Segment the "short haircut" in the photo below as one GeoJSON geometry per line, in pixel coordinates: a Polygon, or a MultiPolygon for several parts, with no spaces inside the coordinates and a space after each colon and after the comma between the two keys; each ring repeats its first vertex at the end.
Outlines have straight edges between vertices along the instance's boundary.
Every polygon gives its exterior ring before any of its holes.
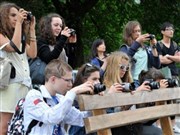
{"type": "Polygon", "coordinates": [[[51,76],[55,76],[59,78],[65,75],[66,75],[67,72],[72,72],[72,67],[67,63],[63,61],[58,59],[55,59],[53,60],[47,64],[47,65],[45,69],[45,81],[47,82],[51,76]]]}
{"type": "Polygon", "coordinates": [[[161,25],[160,30],[166,31],[164,30],[168,27],[170,27],[174,28],[173,24],[172,24],[169,22],[165,22],[161,25]]]}
{"type": "Polygon", "coordinates": [[[145,70],[141,71],[141,73],[139,75],[139,81],[141,85],[145,80],[149,79],[153,79],[153,81],[155,81],[159,79],[165,79],[165,78],[161,71],[157,69],[153,68],[151,68],[147,71],[143,71],[145,70]]]}

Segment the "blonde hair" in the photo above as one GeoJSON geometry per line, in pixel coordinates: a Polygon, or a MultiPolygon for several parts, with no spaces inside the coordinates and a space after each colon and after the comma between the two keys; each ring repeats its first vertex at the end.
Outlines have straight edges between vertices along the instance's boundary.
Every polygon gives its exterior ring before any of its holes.
{"type": "Polygon", "coordinates": [[[51,76],[55,76],[59,78],[62,78],[60,77],[66,75],[67,72],[72,72],[72,69],[70,65],[63,61],[58,59],[55,59],[53,60],[47,64],[46,68],[45,69],[45,81],[47,82],[51,76]]]}
{"type": "Polygon", "coordinates": [[[133,82],[133,81],[130,70],[126,71],[125,75],[121,79],[120,75],[121,69],[120,71],[120,66],[119,66],[122,62],[122,60],[128,60],[126,61],[130,62],[130,59],[126,53],[118,51],[114,51],[116,52],[111,53],[109,57],[108,55],[107,61],[107,65],[106,70],[104,76],[104,85],[105,83],[106,87],[109,87],[115,83],[129,82],[129,83],[133,82]]]}

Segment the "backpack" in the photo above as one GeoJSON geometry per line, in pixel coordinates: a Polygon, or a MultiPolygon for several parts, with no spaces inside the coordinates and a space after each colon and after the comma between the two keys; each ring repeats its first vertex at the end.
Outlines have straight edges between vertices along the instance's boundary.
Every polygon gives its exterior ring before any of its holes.
{"type": "MultiPolygon", "coordinates": [[[[172,43],[174,47],[174,49],[178,49],[179,51],[179,48],[176,42],[172,41],[172,43]]],[[[163,49],[163,43],[160,41],[158,41],[158,45],[159,44],[161,49],[163,49]]]]}
{"type": "MultiPolygon", "coordinates": [[[[25,134],[23,122],[24,118],[23,111],[24,106],[25,98],[21,98],[18,102],[15,109],[15,113],[13,114],[12,118],[8,124],[8,130],[7,135],[28,135],[28,133],[30,133],[32,128],[39,123],[39,126],[42,126],[43,123],[36,120],[32,120],[29,125],[25,134]]],[[[46,99],[44,98],[43,99],[46,103],[46,99]]],[[[39,89],[40,88],[34,90],[39,90],[41,92],[39,89]]]]}
{"type": "MultiPolygon", "coordinates": [[[[45,80],[45,76],[44,73],[45,75],[44,71],[45,73],[45,68],[47,64],[38,57],[37,57],[33,59],[31,58],[29,58],[28,61],[30,69],[30,75],[32,82],[33,86],[35,84],[44,84],[45,80]]],[[[38,50],[38,51],[40,50],[45,46],[47,45],[42,45],[38,50]]]]}

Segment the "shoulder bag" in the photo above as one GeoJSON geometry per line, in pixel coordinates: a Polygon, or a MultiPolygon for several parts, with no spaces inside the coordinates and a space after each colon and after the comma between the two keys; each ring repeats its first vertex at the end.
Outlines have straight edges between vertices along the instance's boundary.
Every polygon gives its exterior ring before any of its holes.
{"type": "Polygon", "coordinates": [[[9,44],[9,43],[10,42],[6,43],[0,47],[0,89],[2,89],[6,88],[9,84],[10,78],[14,78],[15,76],[15,70],[14,66],[13,66],[11,61],[7,56],[7,55],[6,51],[1,50],[5,47],[5,46],[9,44]]]}

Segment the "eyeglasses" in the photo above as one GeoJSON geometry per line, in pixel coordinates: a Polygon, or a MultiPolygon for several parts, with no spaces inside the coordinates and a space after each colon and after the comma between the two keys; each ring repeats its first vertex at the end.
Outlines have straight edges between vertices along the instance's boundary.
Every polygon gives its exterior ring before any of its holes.
{"type": "Polygon", "coordinates": [[[73,81],[73,79],[68,79],[61,77],[60,78],[67,82],[72,83],[73,81]]]}
{"type": "Polygon", "coordinates": [[[129,70],[129,66],[123,65],[119,65],[120,67],[120,69],[127,71],[129,70]]]}
{"type": "Polygon", "coordinates": [[[166,28],[165,31],[176,31],[172,28],[166,28]]]}

